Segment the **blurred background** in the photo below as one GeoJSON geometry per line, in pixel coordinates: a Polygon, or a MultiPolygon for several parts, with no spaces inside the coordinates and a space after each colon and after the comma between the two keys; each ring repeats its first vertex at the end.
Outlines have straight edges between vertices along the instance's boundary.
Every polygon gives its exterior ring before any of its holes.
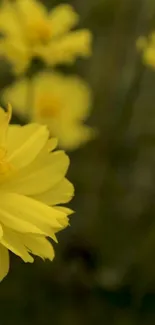
{"type": "MultiPolygon", "coordinates": [[[[48,261],[44,263],[38,258],[33,265],[24,264],[20,259],[15,256],[11,255],[11,270],[9,274],[0,285],[1,324],[24,325],[28,324],[45,325],[55,324],[60,325],[95,325],[128,325],[132,324],[151,325],[155,324],[155,71],[143,65],[139,54],[136,49],[136,41],[139,36],[146,35],[155,28],[155,0],[70,0],[61,2],[71,3],[81,17],[80,27],[89,28],[94,35],[93,50],[93,56],[88,60],[78,60],[74,66],[64,69],[69,73],[77,73],[89,83],[94,95],[93,112],[87,123],[99,129],[99,135],[96,139],[74,152],[69,154],[71,159],[71,166],[67,177],[75,184],[76,194],[70,205],[76,212],[71,218],[71,227],[58,235],[59,244],[55,246],[56,256],[52,264],[48,261]]],[[[0,61],[0,83],[1,89],[14,80],[7,63],[0,61]]],[[[41,1],[50,8],[60,3],[56,0],[41,1]]],[[[18,118],[14,117],[15,123],[18,118]]]]}

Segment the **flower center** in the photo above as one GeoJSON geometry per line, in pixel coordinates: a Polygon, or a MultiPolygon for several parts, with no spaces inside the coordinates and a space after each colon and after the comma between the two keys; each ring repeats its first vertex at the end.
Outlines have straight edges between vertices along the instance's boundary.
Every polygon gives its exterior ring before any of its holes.
{"type": "Polygon", "coordinates": [[[51,36],[51,30],[49,25],[47,21],[45,20],[40,20],[38,21],[34,19],[34,21],[32,21],[28,24],[27,29],[27,36],[30,42],[30,43],[35,45],[36,42],[46,43],[50,40],[51,36]]]}
{"type": "Polygon", "coordinates": [[[55,96],[49,94],[43,93],[45,94],[40,95],[38,99],[37,108],[38,106],[39,116],[42,118],[57,118],[59,116],[61,108],[61,101],[55,96]]]}

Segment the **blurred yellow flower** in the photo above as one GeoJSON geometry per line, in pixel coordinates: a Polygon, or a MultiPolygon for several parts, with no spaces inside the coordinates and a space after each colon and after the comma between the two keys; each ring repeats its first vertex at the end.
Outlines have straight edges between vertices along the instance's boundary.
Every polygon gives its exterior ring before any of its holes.
{"type": "Polygon", "coordinates": [[[44,259],[47,258],[53,261],[54,255],[53,245],[45,238],[50,237],[56,241],[55,233],[68,225],[68,215],[72,212],[69,208],[57,207],[57,204],[68,202],[73,195],[73,186],[65,177],[69,162],[68,156],[62,151],[58,151],[50,152],[57,146],[57,139],[49,139],[49,133],[46,127],[34,123],[25,126],[13,125],[8,126],[9,121],[11,116],[10,111],[6,114],[0,107],[0,259],[1,263],[0,270],[0,281],[4,278],[8,272],[9,268],[9,250],[20,257],[24,262],[33,262],[33,258],[31,254],[39,256],[44,259]],[[47,206],[52,204],[52,207],[47,206]]]}
{"type": "Polygon", "coordinates": [[[139,37],[139,39],[137,41],[137,47],[142,53],[142,57],[144,64],[151,66],[154,68],[155,68],[155,32],[153,32],[147,37],[139,37]]]}
{"type": "Polygon", "coordinates": [[[95,131],[91,128],[83,124],[83,122],[90,114],[91,106],[92,102],[90,89],[79,77],[68,77],[58,73],[54,73],[42,72],[35,76],[30,83],[29,79],[25,79],[12,85],[12,86],[4,91],[3,98],[4,102],[12,102],[15,108],[15,112],[17,113],[22,117],[26,117],[31,120],[47,125],[52,136],[56,136],[59,140],[60,147],[72,150],[77,148],[83,143],[87,142],[90,138],[94,136],[95,131]],[[31,97],[29,97],[29,89],[30,93],[31,97]],[[27,106],[29,103],[30,107],[27,106]]]}
{"type": "Polygon", "coordinates": [[[61,4],[52,10],[48,12],[45,6],[36,0],[16,0],[12,1],[3,1],[0,12],[0,31],[5,35],[0,41],[0,54],[6,57],[12,64],[16,73],[21,73],[25,71],[29,65],[30,62],[33,57],[39,57],[49,65],[54,65],[62,63],[73,63],[77,56],[88,57],[91,53],[91,44],[92,36],[89,30],[85,29],[77,31],[71,31],[78,23],[79,17],[72,7],[67,4],[61,4]]]}

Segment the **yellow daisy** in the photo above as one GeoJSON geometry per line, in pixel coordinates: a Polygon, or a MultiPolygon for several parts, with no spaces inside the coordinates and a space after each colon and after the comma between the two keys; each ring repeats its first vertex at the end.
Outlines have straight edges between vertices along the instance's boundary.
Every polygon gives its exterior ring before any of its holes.
{"type": "Polygon", "coordinates": [[[90,114],[92,101],[90,89],[80,78],[74,77],[68,77],[58,73],[51,73],[45,72],[43,73],[39,73],[30,83],[29,79],[24,79],[21,81],[14,84],[9,88],[4,91],[3,98],[4,102],[12,102],[15,108],[14,111],[22,117],[26,117],[31,120],[47,125],[52,136],[56,136],[59,140],[60,147],[71,150],[75,149],[83,143],[87,142],[94,134],[94,130],[91,128],[83,124],[83,122],[90,114]]]}
{"type": "Polygon", "coordinates": [[[143,63],[152,67],[155,68],[155,32],[153,32],[147,37],[139,37],[136,44],[139,51],[140,50],[142,53],[142,55],[143,63]]]}
{"type": "Polygon", "coordinates": [[[8,59],[12,64],[16,73],[21,73],[25,71],[29,65],[30,62],[33,57],[39,57],[49,65],[54,65],[62,63],[73,63],[77,56],[88,57],[91,53],[91,44],[92,36],[89,30],[85,29],[77,31],[71,31],[78,23],[79,17],[72,7],[67,4],[61,4],[52,10],[48,12],[45,6],[36,0],[16,0],[12,1],[3,1],[0,12],[0,31],[5,35],[0,41],[0,53],[8,59]]]}
{"type": "Polygon", "coordinates": [[[9,268],[9,250],[20,257],[25,262],[33,262],[33,258],[30,254],[39,256],[44,259],[54,260],[54,251],[52,245],[45,237],[50,237],[56,241],[55,233],[68,225],[68,216],[72,211],[69,209],[57,206],[57,204],[65,203],[69,201],[73,195],[73,186],[65,177],[69,162],[68,156],[62,151],[58,151],[50,152],[56,148],[57,143],[56,139],[49,139],[49,133],[46,127],[34,123],[25,126],[13,125],[8,126],[11,115],[9,110],[6,114],[0,107],[0,281],[7,275],[9,268]]]}

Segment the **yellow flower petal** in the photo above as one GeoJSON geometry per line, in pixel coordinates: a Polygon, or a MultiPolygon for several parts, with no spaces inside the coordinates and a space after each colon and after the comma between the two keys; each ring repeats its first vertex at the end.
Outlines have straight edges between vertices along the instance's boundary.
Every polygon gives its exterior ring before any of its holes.
{"type": "Polygon", "coordinates": [[[58,139],[56,138],[52,138],[48,140],[46,146],[45,144],[44,150],[47,150],[49,152],[53,151],[57,146],[58,144],[58,139]]]}
{"type": "Polygon", "coordinates": [[[73,214],[74,212],[74,211],[68,208],[60,206],[55,206],[55,208],[59,211],[61,211],[65,213],[69,216],[73,214]]]}
{"type": "Polygon", "coordinates": [[[67,125],[67,123],[60,131],[57,129],[55,129],[55,133],[57,133],[58,134],[59,142],[60,147],[64,148],[68,150],[74,150],[86,143],[91,139],[95,138],[96,134],[96,131],[93,129],[87,126],[79,124],[80,123],[71,123],[67,125]]]}
{"type": "Polygon", "coordinates": [[[34,255],[36,255],[44,259],[47,258],[52,261],[54,259],[55,253],[54,255],[54,250],[52,245],[47,239],[40,236],[36,237],[35,237],[31,235],[25,235],[27,236],[22,236],[22,240],[25,246],[27,247],[28,251],[34,255]]]}
{"type": "Polygon", "coordinates": [[[59,204],[66,203],[70,201],[74,194],[74,188],[72,184],[66,179],[64,178],[57,184],[48,191],[34,196],[35,199],[41,201],[46,204],[50,205],[54,205],[59,204]]]}
{"type": "Polygon", "coordinates": [[[14,9],[14,8],[10,2],[8,1],[3,1],[3,3],[0,8],[0,30],[6,34],[7,36],[16,37],[20,38],[21,32],[20,23],[18,19],[16,19],[16,15],[14,9]]]}
{"type": "Polygon", "coordinates": [[[13,72],[17,74],[21,74],[22,73],[28,68],[30,61],[32,55],[30,50],[29,50],[25,44],[22,39],[16,37],[10,36],[3,38],[0,39],[0,55],[4,57],[9,61],[11,62],[12,66],[13,72]]]}
{"type": "Polygon", "coordinates": [[[8,112],[5,112],[0,106],[0,147],[1,149],[5,147],[7,139],[7,134],[8,126],[11,116],[11,106],[8,107],[8,112]]]}
{"type": "Polygon", "coordinates": [[[49,133],[46,127],[44,126],[41,127],[36,124],[32,124],[21,128],[21,137],[22,135],[25,141],[22,141],[23,139],[19,139],[18,144],[18,149],[16,146],[16,150],[13,151],[9,156],[9,157],[8,161],[13,164],[16,168],[20,168],[25,166],[29,164],[35,159],[37,155],[44,146],[48,139],[49,135],[49,133]],[[27,135],[29,135],[28,139],[27,135]]]}
{"type": "Polygon", "coordinates": [[[1,186],[4,191],[7,188],[11,192],[17,192],[26,195],[32,195],[41,193],[48,190],[54,186],[62,180],[67,171],[69,164],[69,159],[67,155],[62,151],[57,151],[48,156],[46,160],[39,161],[35,161],[30,165],[26,168],[21,170],[16,173],[1,186]]]}
{"type": "MultiPolygon", "coordinates": [[[[59,217],[59,222],[61,225],[61,229],[62,229],[66,228],[69,224],[69,219],[70,218],[66,217],[65,213],[64,216],[60,218],[59,217]]],[[[60,209],[57,209],[57,207],[54,209],[57,210],[59,212],[65,212],[60,209]]],[[[57,229],[58,231],[60,230],[58,229],[57,229]]]]}
{"type": "MultiPolygon", "coordinates": [[[[57,240],[54,234],[55,230],[51,229],[50,221],[45,221],[44,218],[41,218],[40,214],[36,215],[33,210],[27,209],[25,213],[22,205],[23,201],[21,197],[17,195],[15,197],[15,202],[13,202],[14,198],[13,194],[9,194],[8,199],[8,204],[6,198],[6,193],[5,196],[1,195],[2,199],[1,204],[3,211],[6,211],[6,215],[5,213],[4,218],[2,221],[4,225],[9,227],[16,231],[18,231],[22,233],[27,233],[27,231],[30,233],[43,234],[50,237],[55,241],[57,242],[57,240]],[[18,208],[16,204],[16,203],[18,199],[18,208]],[[31,224],[31,229],[27,227],[31,224]],[[8,217],[7,213],[9,213],[8,217]]],[[[57,221],[55,225],[58,225],[57,221]]]]}
{"type": "MultiPolygon", "coordinates": [[[[8,156],[10,156],[16,151],[20,148],[22,147],[23,143],[27,142],[29,138],[33,138],[33,135],[39,131],[40,127],[40,125],[36,124],[32,123],[34,124],[29,124],[24,126],[16,125],[10,125],[8,131],[7,140],[8,156]]],[[[46,142],[48,141],[44,140],[45,144],[41,146],[40,150],[48,143],[46,142]]],[[[44,131],[46,134],[46,139],[48,134],[48,133],[47,129],[46,131],[44,131]]],[[[43,132],[43,130],[41,126],[41,131],[43,132]]]]}
{"type": "Polygon", "coordinates": [[[14,112],[15,112],[20,115],[19,116],[23,118],[27,118],[28,117],[28,113],[29,111],[27,106],[30,101],[31,104],[32,100],[30,97],[31,95],[31,84],[29,88],[29,84],[27,79],[22,79],[21,81],[13,84],[12,86],[5,90],[4,91],[2,95],[2,100],[6,103],[10,102],[13,106],[14,108],[14,112]],[[30,89],[30,94],[29,92],[30,89]]]}
{"type": "Polygon", "coordinates": [[[92,53],[91,47],[92,45],[92,34],[87,30],[82,30],[80,31],[70,32],[70,33],[63,37],[58,40],[53,40],[48,46],[44,47],[39,47],[39,45],[37,50],[36,48],[36,55],[40,55],[43,59],[49,65],[54,65],[63,63],[72,64],[74,63],[77,57],[89,57],[92,53]]]}
{"type": "Polygon", "coordinates": [[[40,1],[30,0],[16,0],[16,6],[17,6],[19,11],[21,15],[21,19],[22,19],[27,22],[36,20],[37,21],[38,21],[44,17],[46,16],[47,12],[46,8],[40,1]]]}
{"type": "Polygon", "coordinates": [[[2,281],[4,277],[8,274],[9,268],[9,254],[8,249],[7,249],[2,245],[0,245],[0,281],[2,281]]]}
{"type": "Polygon", "coordinates": [[[0,226],[0,239],[3,235],[3,229],[1,223],[0,226]]]}
{"type": "Polygon", "coordinates": [[[64,33],[68,32],[69,30],[77,25],[79,21],[79,18],[77,14],[74,10],[73,7],[67,4],[61,4],[51,10],[48,16],[48,18],[50,21],[52,37],[55,36],[59,36],[64,33]]]}
{"type": "Polygon", "coordinates": [[[20,216],[18,215],[21,214],[22,218],[26,221],[31,222],[37,225],[37,221],[39,226],[40,222],[41,222],[51,227],[56,228],[60,228],[61,230],[61,219],[66,217],[66,214],[60,211],[60,212],[55,209],[44,204],[31,198],[14,193],[6,193],[4,192],[1,196],[1,206],[8,206],[9,209],[13,211],[14,215],[20,216]]]}
{"type": "MultiPolygon", "coordinates": [[[[22,216],[21,212],[19,213],[20,212],[16,209],[15,211],[6,204],[2,202],[0,210],[0,219],[3,224],[8,227],[16,231],[18,231],[24,233],[31,233],[47,235],[47,233],[43,231],[44,230],[37,228],[39,227],[37,223],[37,226],[33,224],[30,220],[28,221],[23,218],[21,218],[22,216]]],[[[3,233],[2,234],[3,236],[3,233]]]]}
{"type": "Polygon", "coordinates": [[[3,237],[2,238],[0,241],[2,245],[3,245],[8,249],[20,257],[25,261],[23,262],[28,262],[32,263],[33,262],[33,258],[29,255],[24,245],[20,239],[19,237],[18,239],[18,233],[12,231],[8,228],[5,228],[3,237]]]}

